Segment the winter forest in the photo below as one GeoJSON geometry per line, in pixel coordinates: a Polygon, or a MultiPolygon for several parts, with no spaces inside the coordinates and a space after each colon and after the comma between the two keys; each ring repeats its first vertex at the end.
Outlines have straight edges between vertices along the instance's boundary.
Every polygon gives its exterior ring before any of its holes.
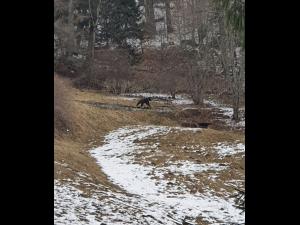
{"type": "Polygon", "coordinates": [[[122,224],[166,224],[170,225],[245,224],[244,180],[245,174],[245,53],[244,45],[245,33],[245,0],[54,0],[54,176],[54,224],[95,224],[99,225],[122,224]]]}

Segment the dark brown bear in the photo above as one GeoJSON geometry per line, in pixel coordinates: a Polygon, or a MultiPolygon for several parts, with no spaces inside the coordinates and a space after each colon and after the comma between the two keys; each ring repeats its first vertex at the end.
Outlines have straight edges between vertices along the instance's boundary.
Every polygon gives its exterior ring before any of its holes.
{"type": "Polygon", "coordinates": [[[150,97],[145,97],[147,98],[143,98],[139,100],[136,106],[138,107],[140,105],[142,108],[145,103],[150,109],[151,107],[149,102],[152,100],[150,97]]]}

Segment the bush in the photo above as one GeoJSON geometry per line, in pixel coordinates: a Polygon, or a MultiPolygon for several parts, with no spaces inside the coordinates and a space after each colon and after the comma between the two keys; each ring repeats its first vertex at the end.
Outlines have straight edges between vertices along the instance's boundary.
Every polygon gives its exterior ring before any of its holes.
{"type": "Polygon", "coordinates": [[[75,79],[73,81],[74,86],[78,88],[83,88],[99,90],[103,89],[107,89],[107,91],[117,94],[124,92],[126,92],[129,87],[129,83],[131,76],[131,68],[128,59],[128,54],[125,50],[121,49],[98,49],[95,53],[94,57],[94,61],[90,62],[88,66],[79,74],[82,74],[75,79]]]}

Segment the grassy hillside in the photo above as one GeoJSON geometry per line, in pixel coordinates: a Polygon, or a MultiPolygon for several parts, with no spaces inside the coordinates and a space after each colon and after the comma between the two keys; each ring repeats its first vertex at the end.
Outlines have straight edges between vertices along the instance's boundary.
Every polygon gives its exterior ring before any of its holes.
{"type": "Polygon", "coordinates": [[[120,104],[134,106],[136,102],[116,99],[112,96],[105,95],[94,91],[82,91],[71,87],[67,81],[55,76],[55,127],[55,149],[54,153],[55,161],[55,179],[71,179],[80,171],[90,174],[94,182],[103,184],[110,185],[106,178],[87,151],[93,147],[101,145],[101,142],[104,135],[113,130],[122,126],[129,125],[145,124],[168,125],[176,125],[176,122],[164,116],[160,116],[150,111],[139,111],[133,112],[104,109],[100,109],[86,104],[85,101],[90,101],[102,103],[107,103],[120,104]],[[60,164],[69,165],[64,167],[60,164]]]}

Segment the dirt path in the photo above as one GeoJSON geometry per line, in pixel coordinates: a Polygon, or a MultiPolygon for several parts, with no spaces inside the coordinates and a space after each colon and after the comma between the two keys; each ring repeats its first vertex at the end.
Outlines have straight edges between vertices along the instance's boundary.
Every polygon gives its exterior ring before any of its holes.
{"type": "Polygon", "coordinates": [[[172,111],[174,109],[169,106],[157,106],[154,108],[150,109],[145,107],[143,108],[138,107],[134,106],[130,106],[121,104],[117,104],[111,103],[112,104],[107,103],[103,103],[92,101],[81,101],[81,102],[92,106],[95,107],[103,109],[119,110],[122,111],[141,111],[148,110],[152,112],[161,113],[167,113],[172,111]]]}

